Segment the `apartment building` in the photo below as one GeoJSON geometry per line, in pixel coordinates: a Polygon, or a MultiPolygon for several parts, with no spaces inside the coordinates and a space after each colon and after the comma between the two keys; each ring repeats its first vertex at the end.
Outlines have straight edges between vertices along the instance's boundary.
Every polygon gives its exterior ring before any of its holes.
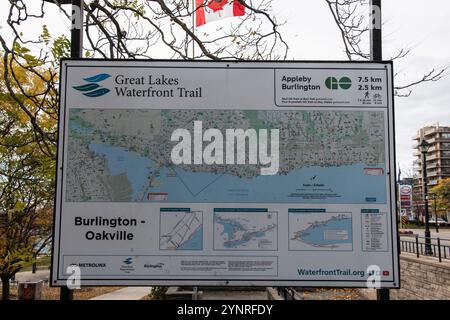
{"type": "Polygon", "coordinates": [[[426,170],[428,191],[439,183],[439,181],[446,178],[450,178],[450,126],[441,126],[438,124],[422,127],[413,138],[414,142],[413,147],[415,149],[414,154],[415,159],[414,164],[414,168],[417,173],[417,176],[414,181],[414,193],[416,196],[417,202],[423,202],[418,200],[423,198],[423,186],[422,179],[423,175],[422,154],[418,147],[423,138],[430,144],[426,156],[426,170]]]}

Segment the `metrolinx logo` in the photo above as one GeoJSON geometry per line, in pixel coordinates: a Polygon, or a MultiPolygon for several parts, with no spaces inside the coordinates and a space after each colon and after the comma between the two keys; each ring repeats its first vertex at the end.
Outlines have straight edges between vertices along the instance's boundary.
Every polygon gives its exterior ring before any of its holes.
{"type": "Polygon", "coordinates": [[[73,86],[73,88],[84,93],[82,94],[89,97],[99,97],[104,95],[111,91],[108,89],[100,86],[98,83],[110,77],[110,75],[106,73],[101,73],[94,76],[86,78],[82,78],[89,83],[83,85],[75,86],[73,86]]]}
{"type": "Polygon", "coordinates": [[[341,77],[338,81],[338,79],[334,77],[329,77],[325,80],[325,84],[328,89],[332,90],[336,90],[340,88],[344,90],[346,90],[350,88],[352,84],[352,82],[350,78],[346,76],[343,76],[345,77],[341,77]]]}

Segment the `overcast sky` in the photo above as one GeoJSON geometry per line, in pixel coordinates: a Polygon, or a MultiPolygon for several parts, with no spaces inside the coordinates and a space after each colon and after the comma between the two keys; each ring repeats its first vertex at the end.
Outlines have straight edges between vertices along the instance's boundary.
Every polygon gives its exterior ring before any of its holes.
{"type": "MultiPolygon", "coordinates": [[[[432,69],[450,65],[450,0],[432,0],[425,2],[421,0],[383,0],[383,32],[384,58],[388,59],[401,48],[411,48],[412,51],[408,57],[394,63],[394,70],[400,74],[396,81],[399,85],[421,78],[424,73],[432,69]]],[[[324,0],[274,0],[273,5],[278,21],[286,20],[287,22],[282,31],[290,47],[289,59],[302,60],[337,60],[346,58],[337,28],[333,24],[332,18],[324,0]]],[[[407,98],[397,98],[395,104],[396,126],[397,160],[404,174],[412,165],[412,138],[420,127],[438,122],[442,125],[450,125],[450,75],[438,82],[424,84],[414,90],[413,94],[407,98]]],[[[69,34],[69,21],[59,14],[54,6],[48,5],[50,15],[46,21],[53,36],[63,32],[69,34]]],[[[34,24],[23,30],[29,34],[38,33],[42,30],[34,24]]],[[[4,20],[6,12],[0,9],[0,21],[4,20]]],[[[214,23],[226,23],[225,19],[214,23]]],[[[5,2],[2,6],[6,5],[6,0],[0,0],[0,3],[5,2]]],[[[6,32],[3,27],[0,32],[6,32]]]]}
{"type": "MultiPolygon", "coordinates": [[[[402,84],[421,78],[424,73],[434,68],[450,65],[450,0],[432,0],[427,2],[416,0],[383,0],[382,5],[383,33],[383,43],[384,59],[390,59],[400,48],[411,48],[412,51],[408,57],[394,63],[394,72],[401,72],[396,80],[396,84],[402,84]]],[[[290,57],[297,59],[345,59],[342,43],[340,42],[338,30],[333,27],[328,9],[324,1],[318,0],[285,0],[278,2],[275,6],[288,21],[286,28],[291,49],[290,57]]],[[[424,84],[416,88],[411,96],[407,98],[397,98],[395,102],[397,159],[403,172],[408,172],[407,168],[411,168],[413,159],[412,138],[420,127],[438,122],[442,125],[450,125],[450,75],[437,82],[424,84]]]]}

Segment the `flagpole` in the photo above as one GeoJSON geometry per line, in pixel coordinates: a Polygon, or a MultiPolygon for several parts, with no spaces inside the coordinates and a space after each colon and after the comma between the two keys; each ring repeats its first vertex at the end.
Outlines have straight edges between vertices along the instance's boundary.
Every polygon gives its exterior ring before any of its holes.
{"type": "MultiPolygon", "coordinates": [[[[192,1],[192,33],[195,34],[195,19],[196,1],[194,0],[189,0],[187,1],[192,1]]],[[[192,40],[192,57],[193,61],[195,57],[195,42],[193,38],[192,40]]]]}

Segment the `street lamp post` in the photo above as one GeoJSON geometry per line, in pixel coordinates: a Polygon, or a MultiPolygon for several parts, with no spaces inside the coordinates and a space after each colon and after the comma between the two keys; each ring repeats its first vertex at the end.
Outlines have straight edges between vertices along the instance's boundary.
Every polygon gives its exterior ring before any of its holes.
{"type": "Polygon", "coordinates": [[[423,193],[423,197],[425,213],[425,255],[432,255],[433,253],[431,247],[431,240],[429,226],[429,210],[428,205],[427,174],[426,155],[430,146],[428,142],[423,138],[419,145],[419,149],[422,154],[422,173],[423,193]]]}
{"type": "Polygon", "coordinates": [[[434,205],[435,221],[435,225],[436,233],[439,233],[438,217],[437,210],[437,198],[436,194],[433,194],[432,197],[434,201],[434,205]]]}

